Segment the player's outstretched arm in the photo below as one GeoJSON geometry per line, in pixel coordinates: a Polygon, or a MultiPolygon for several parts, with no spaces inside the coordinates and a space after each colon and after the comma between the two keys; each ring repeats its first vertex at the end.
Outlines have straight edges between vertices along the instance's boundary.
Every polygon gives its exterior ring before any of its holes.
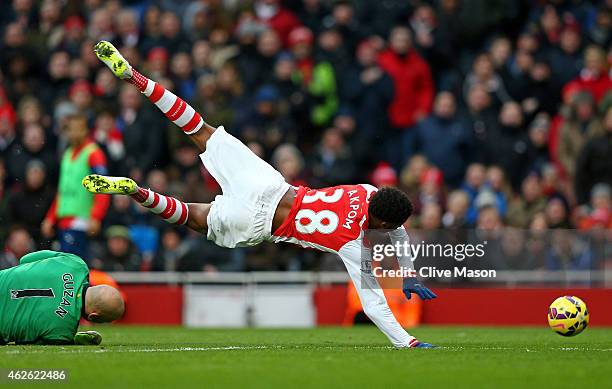
{"type": "Polygon", "coordinates": [[[104,41],[99,41],[93,49],[97,57],[112,71],[115,76],[128,82],[134,85],[154,104],[162,111],[166,117],[180,128],[185,134],[190,135],[190,138],[201,152],[205,151],[207,141],[215,130],[212,126],[208,125],[202,118],[192,107],[179,97],[156,82],[144,76],[131,66],[128,62],[114,46],[110,42],[104,41]]]}
{"type": "MultiPolygon", "coordinates": [[[[403,281],[403,292],[407,299],[411,299],[413,293],[418,295],[423,300],[433,299],[437,297],[435,293],[434,293],[415,277],[406,277],[403,281]]],[[[400,248],[408,247],[409,241],[409,237],[406,232],[403,226],[389,232],[390,244],[395,247],[402,247],[400,248]]],[[[413,262],[410,255],[402,249],[400,252],[396,253],[399,266],[403,269],[409,269],[414,270],[413,262]]]]}
{"type": "Polygon", "coordinates": [[[371,265],[372,257],[372,249],[363,245],[362,242],[356,240],[349,243],[342,247],[338,253],[344,263],[355,288],[359,296],[364,312],[372,321],[389,339],[394,346],[400,348],[410,348],[417,347],[422,348],[431,347],[430,344],[420,342],[413,336],[408,333],[399,323],[390,308],[388,304],[382,289],[372,271],[371,265]]]}
{"type": "Polygon", "coordinates": [[[198,232],[203,233],[207,230],[207,218],[210,207],[210,204],[198,203],[193,203],[187,204],[173,197],[157,193],[149,189],[145,189],[138,186],[134,180],[124,177],[117,177],[98,175],[93,174],[83,178],[82,183],[85,189],[92,193],[99,194],[110,194],[127,195],[129,196],[151,212],[159,216],[169,223],[179,225],[184,225],[198,232]]]}

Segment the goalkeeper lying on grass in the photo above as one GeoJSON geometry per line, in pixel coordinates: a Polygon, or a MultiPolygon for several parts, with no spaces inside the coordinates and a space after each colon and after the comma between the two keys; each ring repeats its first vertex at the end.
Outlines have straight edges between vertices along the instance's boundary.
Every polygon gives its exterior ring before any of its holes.
{"type": "Polygon", "coordinates": [[[45,250],[29,254],[22,257],[18,266],[0,271],[0,344],[14,343],[19,344],[101,344],[101,336],[95,331],[77,332],[79,322],[81,317],[96,323],[110,322],[120,318],[124,311],[124,303],[118,291],[108,285],[89,286],[89,269],[82,259],[72,254],[45,250]]]}

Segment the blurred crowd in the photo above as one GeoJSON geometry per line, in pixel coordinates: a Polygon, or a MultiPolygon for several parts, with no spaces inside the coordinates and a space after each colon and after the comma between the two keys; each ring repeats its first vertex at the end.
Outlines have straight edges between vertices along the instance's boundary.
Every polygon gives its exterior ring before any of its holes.
{"type": "Polygon", "coordinates": [[[399,186],[412,198],[416,210],[407,227],[420,231],[475,229],[516,251],[519,242],[529,242],[529,232],[571,229],[581,231],[557,242],[590,241],[580,237],[594,230],[602,246],[586,261],[572,243],[553,261],[545,250],[518,268],[601,269],[610,258],[609,234],[612,229],[612,48],[611,43],[612,1],[550,0],[390,0],[380,1],[358,0],[8,0],[0,2],[0,239],[4,249],[0,256],[0,268],[13,266],[24,252],[82,241],[89,266],[105,270],[156,271],[326,270],[342,267],[333,257],[288,246],[265,244],[251,249],[225,250],[182,228],[170,227],[126,197],[114,196],[110,203],[96,200],[83,224],[58,221],[55,199],[66,148],[74,149],[79,130],[94,149],[88,161],[93,171],[132,177],[142,185],[189,202],[209,202],[220,192],[217,183],[204,169],[190,141],[132,86],[116,79],[96,58],[91,48],[101,39],[112,41],[132,65],[188,101],[211,125],[224,127],[279,170],[290,184],[318,187],[352,183],[399,186]]]}

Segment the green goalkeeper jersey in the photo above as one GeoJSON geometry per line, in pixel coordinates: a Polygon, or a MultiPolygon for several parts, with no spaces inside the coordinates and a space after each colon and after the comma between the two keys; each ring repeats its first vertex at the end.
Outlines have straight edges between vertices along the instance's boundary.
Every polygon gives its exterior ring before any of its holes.
{"type": "Polygon", "coordinates": [[[0,344],[11,342],[22,344],[30,343],[41,344],[64,344],[73,343],[73,338],[77,330],[83,305],[83,295],[89,283],[89,271],[85,262],[78,256],[66,253],[45,250],[28,254],[22,257],[18,266],[0,271],[0,344]]]}

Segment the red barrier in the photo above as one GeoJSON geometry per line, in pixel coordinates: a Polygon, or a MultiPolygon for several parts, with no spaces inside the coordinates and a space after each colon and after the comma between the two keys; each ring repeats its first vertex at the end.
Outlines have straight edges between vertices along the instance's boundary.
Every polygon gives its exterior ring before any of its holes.
{"type": "Polygon", "coordinates": [[[584,300],[591,313],[590,325],[597,326],[612,326],[612,289],[498,289],[439,289],[435,290],[439,297],[424,304],[423,319],[423,324],[508,325],[545,325],[547,312],[549,306],[555,298],[565,295],[575,295],[584,300]]]}
{"type": "Polygon", "coordinates": [[[344,318],[347,305],[347,287],[346,283],[341,285],[332,285],[319,287],[315,289],[313,296],[314,305],[317,313],[316,318],[316,325],[338,325],[342,324],[344,318]]]}
{"type": "MultiPolygon", "coordinates": [[[[591,313],[591,325],[598,326],[612,326],[612,289],[558,289],[532,288],[534,289],[477,288],[473,289],[434,289],[439,298],[423,303],[422,324],[495,325],[545,325],[547,309],[552,301],[557,297],[565,295],[576,295],[585,301],[591,313]]],[[[340,325],[346,308],[346,285],[333,285],[315,289],[314,298],[316,308],[318,325],[340,325]]]]}
{"type": "MultiPolygon", "coordinates": [[[[434,289],[440,298],[423,303],[423,324],[494,325],[545,325],[548,306],[557,297],[564,295],[576,295],[585,301],[591,313],[591,326],[612,326],[612,289],[587,289],[535,288],[531,289],[477,288],[473,289],[434,289]]],[[[122,291],[127,295],[128,303],[125,317],[119,323],[126,324],[182,325],[183,289],[179,286],[153,285],[121,285],[122,291]]],[[[332,285],[316,288],[313,295],[313,301],[317,314],[317,325],[341,325],[343,320],[347,303],[347,294],[346,285],[332,285]]]]}
{"type": "Polygon", "coordinates": [[[167,325],[182,325],[183,297],[183,290],[181,286],[152,285],[121,285],[121,290],[127,297],[127,302],[125,317],[118,323],[125,324],[144,324],[167,325]]]}

